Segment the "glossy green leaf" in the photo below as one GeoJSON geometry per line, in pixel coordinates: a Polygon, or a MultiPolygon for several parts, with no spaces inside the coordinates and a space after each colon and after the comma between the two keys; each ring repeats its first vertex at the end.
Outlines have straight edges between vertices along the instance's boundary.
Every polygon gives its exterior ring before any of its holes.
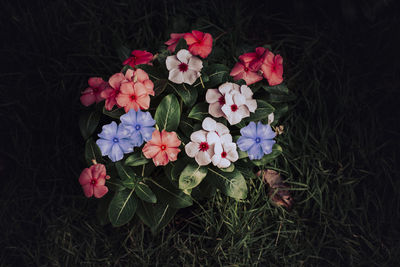
{"type": "Polygon", "coordinates": [[[194,188],[199,185],[204,178],[207,174],[207,167],[196,165],[198,164],[189,164],[184,168],[179,177],[179,188],[183,190],[186,190],[194,188]]]}
{"type": "Polygon", "coordinates": [[[110,117],[115,119],[119,119],[124,113],[125,115],[125,113],[123,108],[115,108],[109,111],[110,110],[107,110],[104,106],[102,110],[103,114],[104,114],[110,117]]]}
{"type": "Polygon", "coordinates": [[[229,167],[225,168],[220,168],[221,171],[226,172],[233,172],[235,170],[235,166],[232,162],[229,167]]]}
{"type": "Polygon", "coordinates": [[[252,163],[257,166],[263,166],[268,163],[270,162],[277,157],[282,154],[282,147],[278,144],[274,144],[272,148],[272,152],[269,154],[264,155],[262,159],[258,160],[251,160],[252,163]]]}
{"type": "Polygon", "coordinates": [[[96,111],[91,111],[93,112],[87,112],[81,115],[79,119],[79,125],[81,133],[84,139],[86,140],[93,134],[97,127],[99,123],[101,115],[100,113],[96,111]]]}
{"type": "Polygon", "coordinates": [[[208,170],[208,177],[209,177],[208,181],[213,184],[226,195],[238,199],[243,199],[247,197],[248,190],[247,187],[246,182],[243,176],[239,171],[235,170],[232,172],[223,172],[217,168],[209,167],[208,170]]]}
{"type": "Polygon", "coordinates": [[[178,85],[174,84],[170,84],[170,85],[174,92],[178,94],[181,98],[186,106],[190,107],[194,105],[196,101],[198,96],[198,92],[196,88],[191,87],[190,85],[180,84],[178,85]]]}
{"type": "Polygon", "coordinates": [[[210,116],[208,112],[209,104],[205,102],[199,102],[201,103],[197,103],[191,110],[188,116],[188,118],[194,119],[197,120],[202,121],[208,116],[210,116]]]}
{"type": "Polygon", "coordinates": [[[154,118],[160,130],[160,131],[164,129],[169,132],[174,131],[177,129],[180,121],[180,106],[178,101],[175,95],[171,94],[170,94],[166,96],[165,96],[157,108],[154,118]]]}
{"type": "Polygon", "coordinates": [[[131,220],[134,215],[137,208],[137,199],[134,193],[134,189],[126,189],[121,191],[116,192],[113,198],[110,203],[108,211],[109,218],[113,226],[121,226],[127,223],[131,220]]]}
{"type": "Polygon", "coordinates": [[[138,204],[137,214],[142,222],[150,228],[154,236],[157,233],[169,223],[173,218],[177,211],[178,210],[165,203],[160,203],[154,204],[139,200],[139,206],[138,204]]]}
{"type": "Polygon", "coordinates": [[[166,203],[170,204],[173,208],[184,208],[192,205],[193,203],[192,198],[177,188],[169,181],[167,177],[158,177],[157,181],[153,180],[150,180],[152,184],[151,188],[153,192],[157,195],[157,199],[162,203],[166,203]]]}
{"type": "Polygon", "coordinates": [[[155,96],[157,96],[161,94],[166,88],[168,84],[168,80],[166,79],[159,79],[154,82],[154,88],[155,96]]]}
{"type": "Polygon", "coordinates": [[[118,174],[120,177],[122,181],[128,182],[132,182],[136,183],[138,180],[138,179],[136,175],[132,169],[128,166],[126,166],[121,162],[119,161],[115,163],[115,165],[117,169],[118,174]]]}
{"type": "Polygon", "coordinates": [[[257,102],[257,108],[255,112],[256,113],[250,113],[250,117],[247,118],[242,121],[248,122],[252,121],[256,122],[269,117],[267,116],[275,110],[274,107],[265,101],[261,100],[256,100],[257,102]]]}
{"type": "Polygon", "coordinates": [[[136,152],[126,158],[125,163],[126,166],[132,166],[132,167],[136,166],[140,166],[145,164],[149,162],[149,159],[145,158],[139,150],[138,152],[136,152]]]}
{"type": "Polygon", "coordinates": [[[174,51],[176,55],[176,53],[177,53],[182,49],[188,49],[188,47],[185,39],[183,38],[181,38],[178,42],[174,51]]]}
{"type": "Polygon", "coordinates": [[[206,88],[211,88],[216,87],[223,83],[227,81],[229,77],[230,69],[226,66],[222,64],[213,64],[208,66],[203,69],[203,72],[207,73],[209,80],[206,84],[206,88]]]}
{"type": "Polygon", "coordinates": [[[151,203],[155,203],[157,202],[157,198],[156,196],[150,188],[145,184],[141,182],[139,182],[136,187],[135,192],[138,197],[144,201],[151,203]]]}
{"type": "Polygon", "coordinates": [[[93,163],[92,159],[93,160],[95,160],[99,163],[103,161],[102,159],[102,155],[100,149],[91,137],[86,141],[85,146],[85,159],[88,165],[92,165],[93,163]]]}
{"type": "Polygon", "coordinates": [[[285,84],[281,83],[281,84],[273,86],[271,86],[263,84],[261,86],[264,90],[272,94],[281,94],[285,95],[289,94],[289,90],[287,86],[285,84]]]}

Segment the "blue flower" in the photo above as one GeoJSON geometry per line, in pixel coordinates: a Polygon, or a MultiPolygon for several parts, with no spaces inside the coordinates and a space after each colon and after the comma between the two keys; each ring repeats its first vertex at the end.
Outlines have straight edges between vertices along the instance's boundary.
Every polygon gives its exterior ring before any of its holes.
{"type": "Polygon", "coordinates": [[[135,146],[140,146],[145,142],[143,141],[148,141],[152,138],[152,134],[155,129],[154,125],[156,123],[149,112],[142,112],[141,110],[135,111],[134,109],[130,109],[128,113],[125,114],[120,117],[121,123],[123,125],[130,131],[130,135],[131,143],[135,146]]]}
{"type": "Polygon", "coordinates": [[[265,125],[260,122],[257,123],[257,126],[254,122],[250,122],[248,126],[241,128],[240,132],[242,136],[238,139],[237,144],[239,148],[243,151],[247,151],[250,160],[258,160],[262,158],[266,154],[270,154],[272,151],[272,147],[275,143],[275,140],[271,140],[275,137],[276,133],[271,129],[270,125],[265,125]]]}
{"type": "Polygon", "coordinates": [[[129,130],[122,125],[117,126],[116,122],[112,122],[112,123],[102,126],[102,132],[97,135],[101,138],[96,141],[96,143],[99,147],[101,151],[103,156],[107,156],[114,162],[121,160],[123,157],[124,153],[128,153],[133,152],[133,146],[130,139],[130,134],[129,130]]]}

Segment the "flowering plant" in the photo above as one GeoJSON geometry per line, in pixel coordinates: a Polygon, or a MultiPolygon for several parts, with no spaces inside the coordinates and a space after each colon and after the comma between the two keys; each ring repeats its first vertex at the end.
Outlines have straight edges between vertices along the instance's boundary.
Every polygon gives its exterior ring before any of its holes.
{"type": "Polygon", "coordinates": [[[241,55],[232,69],[213,58],[215,41],[210,34],[194,30],[188,33],[171,33],[171,39],[165,42],[166,48],[154,55],[147,51],[135,50],[123,62],[124,66],[120,72],[114,74],[106,81],[99,77],[91,77],[88,82],[89,87],[83,91],[80,100],[87,109],[80,119],[80,129],[85,141],[85,157],[89,167],[83,170],[79,179],[86,197],[101,198],[98,213],[99,217],[104,224],[110,222],[115,226],[125,225],[135,215],[155,233],[170,222],[178,209],[193,205],[193,199],[205,199],[213,196],[217,190],[228,196],[239,200],[247,198],[248,190],[246,180],[257,177],[256,173],[282,153],[277,137],[282,131],[282,126],[277,127],[277,121],[288,109],[287,103],[293,97],[283,82],[283,60],[281,56],[273,53],[268,46],[258,47],[252,52],[241,55]]]}

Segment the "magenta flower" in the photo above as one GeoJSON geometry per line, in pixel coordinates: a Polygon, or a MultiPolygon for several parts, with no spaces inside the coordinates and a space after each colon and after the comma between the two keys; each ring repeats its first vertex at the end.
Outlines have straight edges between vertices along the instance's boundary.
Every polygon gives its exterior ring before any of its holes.
{"type": "Polygon", "coordinates": [[[101,92],[105,90],[105,89],[109,87],[108,83],[103,80],[102,78],[98,77],[90,77],[88,81],[89,87],[82,92],[82,96],[80,98],[81,103],[85,106],[87,106],[91,105],[96,102],[97,103],[98,103],[104,99],[101,95],[101,92]]]}
{"type": "Polygon", "coordinates": [[[81,185],[83,190],[86,197],[91,197],[94,195],[95,198],[100,198],[104,196],[108,192],[108,188],[105,185],[105,180],[110,178],[106,173],[106,167],[102,164],[95,164],[87,168],[85,168],[82,172],[79,178],[79,182],[81,185]]]}

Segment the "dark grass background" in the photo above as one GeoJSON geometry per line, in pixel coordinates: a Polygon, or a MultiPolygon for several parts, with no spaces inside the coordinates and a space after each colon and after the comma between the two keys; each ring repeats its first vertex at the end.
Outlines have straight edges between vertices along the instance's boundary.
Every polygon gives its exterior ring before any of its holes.
{"type": "Polygon", "coordinates": [[[210,2],[198,1],[43,1],[1,1],[0,88],[1,147],[0,152],[0,262],[5,266],[195,266],[201,265],[224,266],[268,265],[273,266],[397,266],[400,258],[399,237],[399,134],[397,130],[400,116],[399,107],[399,10],[393,1],[333,1],[323,7],[315,1],[286,1],[280,5],[272,1],[259,2],[221,1],[210,2]],[[218,194],[211,202],[180,211],[175,220],[157,236],[152,237],[147,228],[135,221],[121,228],[101,227],[95,217],[97,200],[84,198],[77,180],[84,163],[83,154],[84,143],[78,128],[78,117],[82,108],[79,101],[80,91],[87,87],[87,78],[94,75],[107,78],[121,68],[116,49],[122,44],[134,49],[146,49],[154,53],[168,38],[168,33],[177,28],[177,21],[185,21],[188,31],[192,27],[221,34],[219,43],[227,52],[227,61],[232,63],[244,48],[269,43],[284,56],[286,76],[290,87],[299,98],[291,104],[291,111],[282,122],[287,130],[281,141],[286,153],[274,167],[279,167],[296,190],[292,191],[296,204],[291,212],[276,208],[268,202],[264,186],[257,180],[249,180],[250,195],[246,202],[238,203],[218,194]]]}

